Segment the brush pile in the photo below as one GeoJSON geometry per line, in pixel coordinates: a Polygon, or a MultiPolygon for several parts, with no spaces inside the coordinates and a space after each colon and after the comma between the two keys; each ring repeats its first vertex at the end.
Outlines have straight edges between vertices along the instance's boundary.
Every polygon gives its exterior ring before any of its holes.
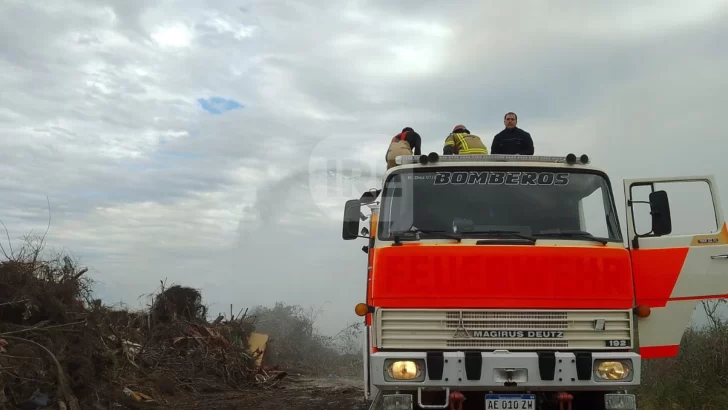
{"type": "Polygon", "coordinates": [[[68,257],[40,261],[35,253],[0,261],[0,409],[24,408],[99,409],[147,408],[168,404],[173,396],[240,389],[254,384],[256,379],[255,358],[248,347],[248,338],[255,326],[245,318],[223,320],[223,316],[211,323],[206,320],[207,311],[197,290],[174,285],[155,294],[148,309],[136,312],[108,307],[90,297],[89,280],[84,277],[85,269],[78,269],[68,257]]]}

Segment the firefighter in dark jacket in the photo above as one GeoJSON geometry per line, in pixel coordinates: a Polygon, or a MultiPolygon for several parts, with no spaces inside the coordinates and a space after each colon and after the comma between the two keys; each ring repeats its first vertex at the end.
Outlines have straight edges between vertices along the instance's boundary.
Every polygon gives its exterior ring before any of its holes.
{"type": "Polygon", "coordinates": [[[534,155],[534,147],[531,134],[517,127],[517,114],[510,112],[504,116],[504,121],[505,129],[494,136],[491,146],[491,154],[524,155],[534,155]]]}
{"type": "Polygon", "coordinates": [[[421,136],[410,127],[406,127],[402,129],[402,131],[393,137],[391,141],[385,157],[387,164],[387,170],[397,165],[395,162],[396,156],[421,155],[421,136]]]}
{"type": "Polygon", "coordinates": [[[456,125],[453,130],[448,136],[445,141],[443,149],[443,155],[477,155],[488,154],[487,146],[482,141],[479,136],[470,133],[470,131],[463,125],[456,125]]]}

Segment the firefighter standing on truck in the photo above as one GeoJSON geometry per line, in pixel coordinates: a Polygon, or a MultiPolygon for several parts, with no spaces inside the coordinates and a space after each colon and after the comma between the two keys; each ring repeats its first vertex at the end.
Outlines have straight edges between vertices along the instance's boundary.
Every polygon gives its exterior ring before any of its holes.
{"type": "Polygon", "coordinates": [[[488,154],[487,146],[483,143],[480,137],[471,133],[464,125],[456,125],[450,135],[446,138],[443,149],[443,155],[471,155],[488,154]]]}
{"type": "Polygon", "coordinates": [[[534,155],[534,146],[531,134],[522,129],[517,127],[518,119],[517,115],[513,112],[508,112],[504,117],[504,122],[505,128],[494,136],[491,147],[492,154],[521,155],[534,155]]]}
{"type": "Polygon", "coordinates": [[[421,136],[410,127],[404,127],[401,132],[393,137],[391,141],[385,157],[387,164],[387,170],[397,165],[395,162],[396,157],[402,155],[400,156],[414,155],[421,155],[421,136]]]}

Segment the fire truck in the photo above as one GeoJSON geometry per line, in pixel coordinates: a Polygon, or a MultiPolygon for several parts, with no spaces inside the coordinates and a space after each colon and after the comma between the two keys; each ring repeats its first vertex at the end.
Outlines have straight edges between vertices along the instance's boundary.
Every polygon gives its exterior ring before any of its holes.
{"type": "Polygon", "coordinates": [[[700,300],[724,298],[728,292],[728,230],[723,218],[714,175],[622,181],[626,208],[626,238],[619,219],[609,174],[591,164],[588,156],[441,155],[434,154],[397,157],[397,165],[384,174],[381,186],[345,203],[342,234],[343,240],[366,239],[366,297],[354,309],[365,320],[364,377],[365,395],[373,410],[438,409],[535,410],[558,409],[637,409],[635,389],[640,383],[643,360],[676,356],[684,332],[700,300]],[[717,229],[694,235],[674,234],[667,190],[654,188],[669,182],[699,182],[709,186],[717,229]]]}

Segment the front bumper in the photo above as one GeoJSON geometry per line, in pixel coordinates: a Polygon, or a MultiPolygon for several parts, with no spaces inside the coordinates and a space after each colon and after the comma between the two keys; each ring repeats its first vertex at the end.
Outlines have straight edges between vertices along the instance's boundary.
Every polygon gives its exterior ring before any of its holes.
{"type": "MultiPolygon", "coordinates": [[[[445,389],[444,402],[430,403],[424,403],[422,399],[422,387],[418,391],[416,403],[413,394],[407,392],[403,393],[393,393],[384,394],[380,392],[370,406],[368,410],[412,410],[417,402],[418,409],[462,409],[463,403],[467,398],[459,392],[450,393],[449,389],[445,389]]],[[[545,409],[554,410],[567,408],[571,409],[575,398],[570,394],[558,393],[555,400],[539,400],[532,394],[499,395],[490,397],[486,394],[484,406],[472,405],[468,408],[485,409],[515,409],[530,410],[545,409]]],[[[576,405],[581,409],[628,410],[637,410],[635,394],[624,393],[606,394],[600,397],[598,401],[579,401],[576,405]]]]}
{"type": "Polygon", "coordinates": [[[372,354],[370,360],[371,366],[370,381],[379,391],[408,390],[422,388],[448,388],[452,390],[471,391],[605,391],[625,390],[636,387],[640,384],[641,374],[641,358],[637,353],[627,352],[587,352],[583,353],[559,352],[516,352],[497,351],[493,352],[439,352],[435,353],[415,352],[379,352],[372,354]],[[418,381],[392,380],[385,376],[385,362],[389,359],[403,360],[418,359],[424,362],[423,379],[418,381]],[[595,363],[602,360],[631,360],[631,375],[627,379],[619,381],[601,381],[595,374],[595,363]]]}

